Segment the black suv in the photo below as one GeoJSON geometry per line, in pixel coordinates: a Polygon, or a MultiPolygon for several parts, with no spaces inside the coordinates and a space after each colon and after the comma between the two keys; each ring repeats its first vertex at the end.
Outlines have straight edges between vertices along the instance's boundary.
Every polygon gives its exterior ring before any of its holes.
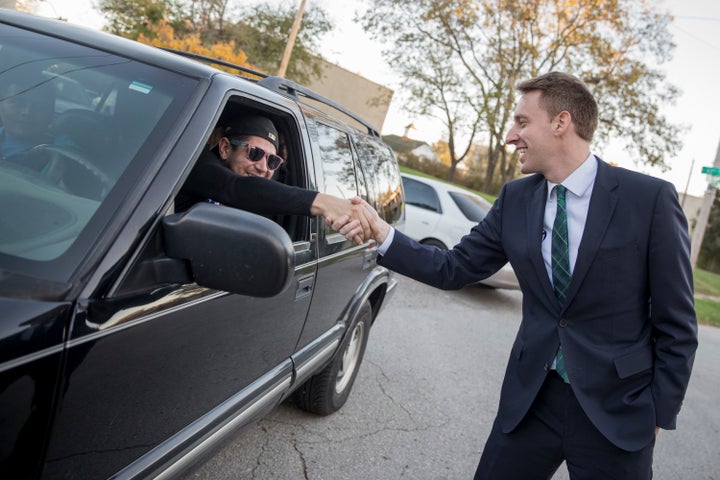
{"type": "Polygon", "coordinates": [[[176,54],[64,23],[0,9],[0,123],[1,153],[0,182],[0,479],[169,478],[193,463],[228,434],[253,422],[291,395],[303,409],[328,415],[346,401],[362,359],[371,325],[396,283],[389,271],[376,265],[374,243],[357,246],[326,228],[322,218],[287,216],[267,218],[224,206],[198,204],[183,213],[174,212],[174,199],[221,119],[256,112],[274,119],[288,156],[277,180],[343,197],[363,196],[392,224],[403,219],[403,193],[396,159],[373,128],[343,108],[293,83],[272,76],[253,81],[176,54]],[[15,123],[25,121],[42,139],[30,147],[11,137],[15,123]],[[39,106],[50,90],[54,99],[48,113],[28,120],[21,111],[39,106]]]}

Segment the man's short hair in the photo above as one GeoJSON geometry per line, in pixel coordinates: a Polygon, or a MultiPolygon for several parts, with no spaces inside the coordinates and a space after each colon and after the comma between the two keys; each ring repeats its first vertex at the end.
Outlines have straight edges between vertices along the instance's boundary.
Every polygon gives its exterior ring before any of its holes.
{"type": "Polygon", "coordinates": [[[539,101],[541,107],[547,111],[551,118],[563,111],[569,111],[577,134],[586,141],[591,141],[598,124],[598,106],[592,94],[583,82],[575,76],[561,72],[550,72],[522,82],[517,85],[517,90],[524,94],[528,92],[537,90],[542,92],[539,101]]]}

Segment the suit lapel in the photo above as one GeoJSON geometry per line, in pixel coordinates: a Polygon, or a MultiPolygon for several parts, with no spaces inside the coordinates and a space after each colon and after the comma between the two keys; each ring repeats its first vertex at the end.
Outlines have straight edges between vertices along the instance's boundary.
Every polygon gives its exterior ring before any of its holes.
{"type": "Polygon", "coordinates": [[[567,293],[565,305],[569,305],[577,292],[595,257],[603,237],[612,217],[617,201],[617,194],[616,189],[618,185],[613,168],[597,158],[598,169],[589,206],[587,218],[569,288],[567,293]]]}
{"type": "Polygon", "coordinates": [[[549,309],[559,309],[558,303],[544,263],[541,247],[545,206],[547,199],[547,183],[543,179],[531,193],[530,199],[527,203],[527,238],[531,239],[530,246],[530,258],[538,280],[537,284],[541,290],[537,297],[544,299],[549,309]]]}

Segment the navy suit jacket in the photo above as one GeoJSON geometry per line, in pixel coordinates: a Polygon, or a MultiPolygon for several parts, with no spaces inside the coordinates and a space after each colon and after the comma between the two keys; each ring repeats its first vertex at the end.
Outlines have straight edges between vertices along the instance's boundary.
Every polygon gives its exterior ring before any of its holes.
{"type": "Polygon", "coordinates": [[[378,263],[400,273],[441,289],[457,289],[488,277],[509,261],[516,272],[523,294],[522,321],[510,354],[502,387],[498,415],[504,433],[512,431],[524,417],[542,385],[560,342],[562,345],[572,389],[588,417],[609,441],[623,449],[636,452],[652,440],[655,426],[674,430],[692,368],[697,341],[687,223],[672,184],[646,175],[610,166],[598,158],[598,169],[585,226],[564,308],[559,307],[542,257],[541,244],[547,188],[545,177],[537,174],[506,183],[488,215],[451,250],[445,251],[421,245],[399,232],[378,263]]]}

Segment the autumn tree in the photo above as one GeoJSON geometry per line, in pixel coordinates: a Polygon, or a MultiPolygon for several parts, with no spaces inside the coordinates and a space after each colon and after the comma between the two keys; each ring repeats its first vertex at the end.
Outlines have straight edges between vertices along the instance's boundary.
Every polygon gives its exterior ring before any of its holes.
{"type": "MultiPolygon", "coordinates": [[[[181,36],[177,36],[172,26],[163,20],[157,25],[151,28],[151,36],[146,37],[142,32],[136,40],[140,42],[164,48],[189,52],[217,59],[221,59],[227,62],[237,65],[249,68],[255,68],[248,61],[247,55],[241,50],[237,48],[234,41],[218,41],[206,46],[201,40],[198,33],[187,33],[181,36]]],[[[235,70],[217,64],[217,68],[231,71],[235,70]]]]}
{"type": "Polygon", "coordinates": [[[97,7],[104,15],[106,20],[105,30],[111,33],[136,40],[142,33],[146,38],[154,36],[154,31],[161,22],[169,17],[171,4],[164,0],[98,0],[97,7]]]}
{"type": "MultiPolygon", "coordinates": [[[[664,158],[675,155],[681,147],[678,137],[680,127],[670,123],[659,110],[677,98],[678,90],[665,82],[664,75],[656,66],[669,59],[674,46],[667,28],[671,17],[658,11],[651,0],[373,0],[368,10],[360,19],[369,33],[391,46],[382,53],[407,83],[414,81],[406,75],[414,70],[404,62],[418,62],[415,71],[442,71],[454,75],[454,82],[464,88],[472,102],[473,118],[480,118],[478,127],[486,139],[488,160],[484,188],[488,189],[497,175],[504,183],[515,175],[516,155],[506,150],[504,140],[516,102],[515,85],[521,80],[554,70],[568,71],[578,76],[590,87],[600,104],[600,126],[595,140],[602,145],[612,138],[620,142],[637,162],[668,168],[664,158]],[[428,52],[449,52],[428,61],[428,52]]],[[[473,134],[473,121],[455,134],[467,137],[473,134]]],[[[426,99],[423,103],[430,109],[438,109],[426,99]]]]}
{"type": "Polygon", "coordinates": [[[14,8],[19,11],[30,13],[34,13],[37,11],[39,4],[41,0],[17,0],[8,4],[9,8],[14,8]]]}
{"type": "MultiPolygon", "coordinates": [[[[248,61],[259,70],[274,75],[279,66],[295,14],[294,6],[276,6],[267,2],[239,8],[239,2],[228,0],[98,0],[98,6],[108,20],[106,29],[112,33],[135,39],[142,38],[146,41],[157,43],[156,39],[160,32],[172,29],[175,41],[184,41],[210,51],[215,44],[221,45],[220,51],[231,44],[235,46],[236,54],[247,53],[248,61]]],[[[286,76],[300,83],[307,83],[311,76],[320,74],[320,59],[311,53],[319,46],[322,36],[332,28],[325,11],[318,7],[306,9],[286,76]]],[[[227,61],[233,61],[229,58],[222,57],[227,61]]]]}
{"type": "MultiPolygon", "coordinates": [[[[254,64],[266,71],[274,74],[278,71],[288,38],[296,13],[296,5],[273,5],[266,3],[247,8],[241,15],[238,21],[228,29],[228,33],[248,55],[254,64]]],[[[305,10],[285,76],[299,83],[307,83],[313,77],[319,77],[321,73],[321,60],[315,53],[319,48],[323,35],[333,29],[326,12],[317,5],[305,10]]]]}
{"type": "Polygon", "coordinates": [[[462,65],[453,61],[452,51],[446,48],[438,48],[425,35],[414,35],[413,42],[416,46],[425,43],[424,48],[407,51],[397,51],[392,54],[396,57],[392,62],[405,80],[402,95],[406,109],[417,114],[435,117],[442,122],[446,129],[448,167],[447,180],[453,180],[457,166],[469,156],[481,118],[481,109],[476,107],[474,95],[466,89],[462,81],[464,70],[462,65]]]}

